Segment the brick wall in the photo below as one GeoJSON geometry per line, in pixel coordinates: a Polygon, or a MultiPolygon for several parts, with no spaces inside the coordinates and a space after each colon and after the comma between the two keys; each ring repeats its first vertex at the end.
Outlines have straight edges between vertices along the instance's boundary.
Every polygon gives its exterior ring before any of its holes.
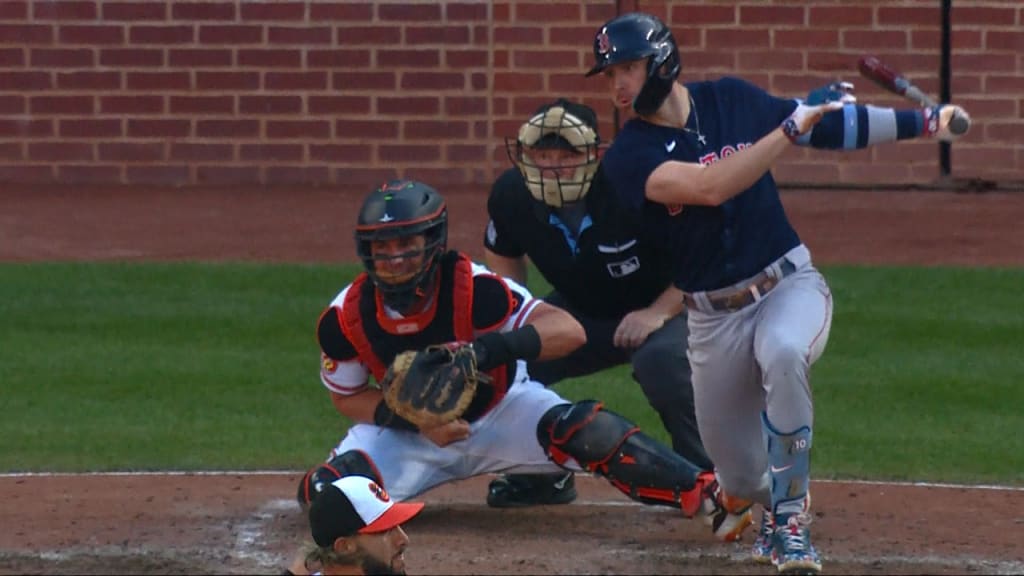
{"type": "MultiPolygon", "coordinates": [[[[865,1],[777,0],[661,2],[649,1],[321,1],[0,0],[0,182],[137,183],[169,185],[302,183],[363,186],[393,176],[413,176],[439,184],[471,183],[484,186],[507,164],[502,143],[537,105],[557,95],[582,99],[600,111],[605,139],[613,134],[613,116],[600,79],[584,79],[594,29],[621,8],[650,10],[669,21],[682,48],[685,79],[741,75],[780,95],[798,95],[839,76],[856,82],[861,100],[883,105],[906,106],[856,75],[854,61],[867,50],[899,66],[931,93],[938,93],[940,0],[865,1]]],[[[971,111],[976,124],[966,139],[953,147],[954,176],[1020,182],[1024,175],[1024,4],[1009,1],[957,0],[953,12],[953,95],[971,111]]],[[[846,155],[793,149],[775,171],[781,182],[932,183],[938,176],[938,146],[933,142],[883,146],[846,155]]]]}

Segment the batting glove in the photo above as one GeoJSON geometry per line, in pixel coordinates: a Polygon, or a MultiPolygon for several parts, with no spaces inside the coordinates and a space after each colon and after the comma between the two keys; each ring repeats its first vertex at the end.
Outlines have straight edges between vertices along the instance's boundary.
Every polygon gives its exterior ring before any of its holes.
{"type": "Polygon", "coordinates": [[[835,101],[846,103],[856,103],[856,97],[853,93],[854,87],[853,83],[842,81],[837,81],[811,91],[808,95],[805,103],[812,106],[835,101]]]}
{"type": "Polygon", "coordinates": [[[923,135],[934,137],[943,141],[952,141],[967,133],[970,126],[970,116],[962,107],[951,104],[941,104],[936,106],[922,109],[924,120],[924,126],[923,135]]]}
{"type": "Polygon", "coordinates": [[[832,111],[841,109],[845,104],[840,101],[832,101],[827,103],[811,106],[804,104],[799,104],[792,114],[782,124],[782,129],[785,134],[791,141],[795,143],[799,137],[809,132],[821,119],[825,114],[832,111]]]}

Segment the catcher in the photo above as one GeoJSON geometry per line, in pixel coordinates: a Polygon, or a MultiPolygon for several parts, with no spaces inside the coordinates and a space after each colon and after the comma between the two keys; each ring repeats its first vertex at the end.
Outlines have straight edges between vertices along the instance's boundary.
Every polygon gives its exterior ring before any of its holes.
{"type": "Polygon", "coordinates": [[[525,362],[568,355],[586,341],[582,326],[566,311],[533,298],[525,288],[488,271],[457,251],[447,251],[447,207],[438,191],[415,181],[391,181],[368,195],[358,215],[355,234],[358,253],[366,270],[338,294],[320,318],[321,378],[338,412],[354,423],[325,463],[307,472],[298,486],[298,500],[304,505],[315,498],[326,468],[374,469],[392,497],[401,502],[443,483],[487,473],[586,470],[607,478],[611,484],[637,501],[679,508],[686,517],[698,516],[712,523],[716,532],[735,519],[712,473],[700,469],[595,400],[571,403],[527,376],[525,362]],[[370,373],[379,386],[370,386],[370,373]]]}

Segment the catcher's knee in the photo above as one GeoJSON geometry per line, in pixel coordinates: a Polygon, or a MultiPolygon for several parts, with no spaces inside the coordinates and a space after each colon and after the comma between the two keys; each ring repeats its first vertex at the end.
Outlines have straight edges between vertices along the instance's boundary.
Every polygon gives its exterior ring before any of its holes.
{"type": "Polygon", "coordinates": [[[368,455],[360,450],[349,450],[332,458],[327,462],[311,469],[305,473],[298,486],[297,499],[300,505],[304,507],[309,505],[313,498],[322,491],[324,486],[342,477],[353,475],[360,475],[374,479],[379,485],[384,486],[383,480],[378,470],[368,455]]]}
{"type": "Polygon", "coordinates": [[[696,488],[701,470],[665,446],[641,432],[637,426],[622,416],[604,409],[600,402],[589,400],[571,404],[563,404],[550,409],[541,419],[538,426],[538,440],[550,458],[556,463],[563,466],[571,459],[576,461],[582,468],[605,477],[618,489],[632,498],[646,503],[693,507],[680,500],[696,488]]]}

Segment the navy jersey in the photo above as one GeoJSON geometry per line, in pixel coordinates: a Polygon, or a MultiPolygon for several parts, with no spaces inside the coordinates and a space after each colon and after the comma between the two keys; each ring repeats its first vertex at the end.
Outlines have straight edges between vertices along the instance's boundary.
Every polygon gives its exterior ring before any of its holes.
{"type": "Polygon", "coordinates": [[[796,100],[778,98],[743,80],[726,77],[716,81],[687,83],[694,104],[686,130],[656,125],[637,119],[628,121],[602,159],[606,175],[624,204],[643,216],[646,226],[662,228],[673,251],[674,281],[683,291],[692,292],[722,288],[754,275],[800,243],[799,237],[788,221],[771,174],[766,172],[753,186],[719,206],[669,206],[645,200],[645,185],[650,174],[663,162],[671,160],[709,164],[750,146],[779,126],[797,108],[796,100]],[[702,145],[697,136],[697,126],[707,141],[702,145]]]}
{"type": "Polygon", "coordinates": [[[484,238],[484,246],[498,255],[510,258],[528,256],[551,286],[575,308],[590,316],[606,318],[620,318],[630,312],[650,305],[671,283],[668,246],[646,233],[638,214],[625,214],[599,168],[585,198],[586,214],[578,236],[570,231],[553,210],[532,196],[519,170],[511,167],[494,182],[488,202],[489,221],[484,238]]]}

